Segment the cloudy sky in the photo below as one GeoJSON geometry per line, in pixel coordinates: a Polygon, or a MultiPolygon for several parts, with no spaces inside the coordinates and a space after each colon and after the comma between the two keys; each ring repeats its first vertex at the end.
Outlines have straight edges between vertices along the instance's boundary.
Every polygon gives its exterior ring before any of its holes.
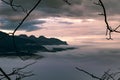
{"type": "MultiPolygon", "coordinates": [[[[78,41],[78,43],[101,42],[107,42],[106,39],[105,32],[106,26],[105,28],[104,20],[103,16],[97,15],[102,12],[102,9],[98,6],[94,5],[93,3],[99,1],[97,0],[68,0],[71,4],[72,5],[68,5],[62,0],[42,0],[38,7],[34,10],[24,23],[19,29],[16,33],[17,35],[20,34],[34,35],[37,36],[44,35],[48,37],[56,37],[67,41],[71,44],[73,43],[77,44],[78,41]]],[[[13,11],[11,7],[7,5],[0,0],[0,30],[8,33],[14,30],[16,27],[24,17],[26,15],[21,8],[17,8],[17,11],[13,11]]],[[[120,15],[120,9],[119,0],[102,0],[104,3],[107,10],[107,13],[110,25],[114,28],[114,27],[119,25],[120,15]]],[[[14,3],[16,5],[20,5],[25,9],[23,10],[29,11],[34,5],[38,0],[14,0],[13,4],[14,3]]],[[[113,37],[118,38],[119,38],[120,34],[114,34],[113,37]],[[117,36],[117,37],[114,36],[118,35],[117,36]]],[[[119,42],[119,39],[115,39],[118,40],[115,42],[119,42]]],[[[9,2],[9,0],[4,0],[7,1],[9,2]]]]}

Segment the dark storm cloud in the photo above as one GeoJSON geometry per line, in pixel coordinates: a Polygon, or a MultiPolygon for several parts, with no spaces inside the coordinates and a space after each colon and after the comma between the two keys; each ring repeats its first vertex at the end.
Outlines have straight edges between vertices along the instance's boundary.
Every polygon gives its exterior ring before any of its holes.
{"type": "MultiPolygon", "coordinates": [[[[36,27],[35,26],[34,23],[35,24],[39,22],[33,23],[29,20],[37,19],[45,17],[73,17],[82,19],[83,18],[97,18],[102,16],[97,15],[97,13],[101,13],[102,9],[98,6],[94,5],[93,2],[97,2],[99,0],[67,0],[73,5],[68,5],[64,2],[62,1],[64,0],[42,0],[38,7],[37,7],[27,19],[27,22],[33,24],[34,25],[29,25],[34,27],[29,27],[29,31],[38,29],[38,27],[36,27]]],[[[13,26],[16,26],[17,22],[21,21],[26,14],[24,13],[23,12],[19,7],[17,12],[16,10],[16,12],[11,9],[11,7],[3,3],[0,3],[0,18],[6,18],[8,19],[8,23],[12,25],[13,26]],[[12,23],[14,24],[11,24],[12,23]]],[[[118,15],[120,14],[120,10],[119,7],[120,7],[119,3],[120,1],[118,0],[102,0],[104,3],[107,10],[107,14],[113,17],[114,15],[118,15]]],[[[38,0],[14,0],[14,4],[16,5],[20,5],[24,7],[24,9],[29,11],[35,4],[38,0]]],[[[10,26],[11,25],[6,24],[5,28],[3,28],[3,25],[2,28],[2,29],[7,29],[11,28],[10,29],[14,29],[15,28],[11,27],[10,26]],[[7,27],[7,26],[9,26],[9,27],[7,27]]],[[[23,26],[28,26],[26,22],[23,26]]],[[[5,0],[8,1],[10,0],[5,0]]],[[[119,20],[118,18],[117,20],[119,20]]]]}
{"type": "MultiPolygon", "coordinates": [[[[53,0],[55,1],[49,0],[42,0],[38,7],[37,7],[36,11],[41,12],[36,14],[40,14],[39,17],[40,16],[41,17],[49,15],[47,16],[51,15],[49,16],[53,15],[51,14],[63,16],[64,15],[72,15],[73,14],[74,16],[73,10],[71,10],[74,5],[76,5],[74,4],[81,5],[82,1],[83,0],[69,0],[73,5],[73,6],[70,6],[66,4],[63,0],[53,0]],[[45,13],[43,14],[40,13],[45,13]]],[[[28,10],[34,6],[34,4],[39,0],[28,0],[30,1],[26,0],[22,1],[24,0],[14,0],[14,4],[23,6],[25,10],[28,10]]],[[[12,15],[10,16],[14,15],[19,15],[22,11],[18,8],[19,9],[19,13],[17,14],[17,12],[15,12],[9,7],[11,6],[6,5],[3,3],[0,7],[0,14],[3,15],[12,15]]],[[[81,14],[80,12],[79,14],[81,14]]]]}
{"type": "MultiPolygon", "coordinates": [[[[97,2],[99,0],[67,0],[73,5],[68,5],[64,2],[62,1],[64,0],[53,0],[55,1],[49,0],[42,0],[40,4],[39,5],[36,10],[39,13],[35,13],[39,15],[39,17],[48,16],[46,15],[51,16],[57,16],[55,15],[62,16],[69,16],[80,17],[84,17],[88,16],[87,17],[101,11],[101,8],[100,10],[99,6],[94,5],[93,2],[97,2]]],[[[120,1],[118,0],[103,0],[104,3],[108,12],[108,14],[112,15],[116,15],[120,13],[120,11],[119,7],[120,7],[119,3],[120,1]]],[[[14,0],[14,4],[18,5],[22,5],[26,10],[28,10],[33,7],[33,5],[38,1],[36,0],[28,0],[30,1],[24,0],[25,1],[21,0],[14,0]]],[[[12,14],[18,15],[20,15],[16,13],[18,12],[11,11],[13,10],[8,6],[6,5],[2,5],[0,9],[0,14],[3,15],[1,14],[6,15],[11,15],[9,14],[14,15],[12,14]]]]}
{"type": "MultiPolygon", "coordinates": [[[[23,23],[25,24],[21,25],[21,28],[20,26],[19,30],[32,31],[40,29],[42,29],[42,27],[41,26],[37,26],[39,23],[39,25],[45,23],[45,21],[31,20],[33,21],[27,21],[23,23]]],[[[14,20],[12,21],[7,20],[3,19],[1,19],[0,22],[1,25],[0,26],[1,29],[9,30],[13,30],[17,27],[18,23],[17,21],[15,22],[14,20]]]]}
{"type": "MultiPolygon", "coordinates": [[[[50,14],[56,14],[62,16],[74,17],[85,18],[91,18],[102,17],[98,15],[97,14],[102,12],[102,8],[100,8],[100,7],[93,4],[93,3],[99,1],[97,0],[69,0],[69,3],[70,1],[72,5],[70,6],[66,4],[61,0],[57,0],[54,2],[53,0],[53,2],[50,0],[43,0],[43,3],[41,3],[42,7],[41,5],[38,10],[40,10],[47,14],[48,12],[48,16],[50,14]]],[[[119,3],[120,1],[118,0],[102,0],[105,5],[107,12],[108,15],[110,16],[119,15],[120,13],[120,8],[118,7],[120,7],[119,3]]]]}

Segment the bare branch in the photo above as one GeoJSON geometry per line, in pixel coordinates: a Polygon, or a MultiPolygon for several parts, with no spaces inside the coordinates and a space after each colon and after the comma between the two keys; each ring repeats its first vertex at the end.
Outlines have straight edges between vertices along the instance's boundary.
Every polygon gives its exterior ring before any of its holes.
{"type": "Polygon", "coordinates": [[[100,80],[102,80],[102,79],[86,71],[77,67],[75,67],[77,70],[83,72],[87,74],[93,78],[100,80]]]}
{"type": "Polygon", "coordinates": [[[104,16],[104,20],[107,26],[106,25],[107,29],[111,30],[111,28],[108,22],[106,10],[104,5],[102,1],[100,0],[99,1],[99,2],[103,10],[104,16]]]}
{"type": "Polygon", "coordinates": [[[2,68],[0,68],[0,70],[3,74],[6,79],[11,80],[9,76],[4,72],[2,68]]]}
{"type": "MultiPolygon", "coordinates": [[[[42,0],[38,0],[36,3],[30,10],[22,20],[15,29],[12,34],[13,40],[13,45],[17,53],[18,51],[16,44],[15,39],[14,37],[16,32],[21,26],[24,22],[29,16],[35,8],[39,5],[42,0]]],[[[7,4],[11,5],[12,3],[12,7],[13,6],[12,2],[7,4]]],[[[15,4],[15,6],[16,6],[16,5],[15,4]]]]}
{"type": "Polygon", "coordinates": [[[0,74],[1,77],[0,80],[3,79],[8,78],[6,79],[11,80],[10,77],[11,76],[16,76],[16,80],[20,80],[26,77],[29,77],[35,75],[31,72],[33,71],[24,72],[23,70],[32,65],[36,63],[36,60],[35,62],[28,64],[20,68],[13,68],[12,72],[10,73],[5,73],[2,69],[1,67],[0,70],[3,74],[4,75],[0,74]]]}
{"type": "Polygon", "coordinates": [[[113,40],[112,37],[111,33],[112,35],[113,32],[118,33],[120,33],[120,31],[118,31],[118,28],[120,28],[120,25],[114,29],[113,30],[111,26],[110,26],[108,21],[106,9],[103,2],[101,1],[103,0],[100,0],[96,3],[94,2],[95,5],[98,5],[102,8],[103,12],[104,13],[98,15],[103,15],[104,17],[104,21],[106,25],[107,30],[106,31],[106,35],[108,35],[108,38],[105,39],[112,40],[113,40]]]}
{"type": "Polygon", "coordinates": [[[120,25],[114,29],[116,31],[120,26],[120,25]]]}
{"type": "Polygon", "coordinates": [[[13,32],[13,37],[15,33],[18,29],[24,22],[27,18],[32,12],[39,4],[41,1],[42,0],[38,0],[37,2],[33,7],[32,9],[31,7],[31,9],[26,15],[23,19],[15,29],[13,32]]]}
{"type": "Polygon", "coordinates": [[[23,12],[27,13],[27,9],[26,11],[21,5],[17,5],[13,4],[13,0],[9,0],[9,2],[8,2],[4,0],[0,0],[3,2],[8,5],[10,5],[13,10],[16,11],[17,11],[17,8],[20,8],[23,12]]]}
{"type": "Polygon", "coordinates": [[[71,3],[67,0],[62,0],[65,2],[69,5],[71,5],[71,3]]]}
{"type": "Polygon", "coordinates": [[[116,77],[120,74],[120,72],[117,72],[111,73],[111,70],[109,69],[105,72],[104,73],[101,77],[98,77],[93,74],[92,74],[85,70],[81,69],[77,67],[75,67],[77,70],[83,72],[88,75],[92,77],[93,78],[100,80],[119,80],[120,78],[116,77]]]}
{"type": "Polygon", "coordinates": [[[32,65],[36,63],[36,61],[34,62],[24,66],[21,68],[13,68],[13,72],[15,70],[21,70],[27,68],[27,67],[32,65]]]}

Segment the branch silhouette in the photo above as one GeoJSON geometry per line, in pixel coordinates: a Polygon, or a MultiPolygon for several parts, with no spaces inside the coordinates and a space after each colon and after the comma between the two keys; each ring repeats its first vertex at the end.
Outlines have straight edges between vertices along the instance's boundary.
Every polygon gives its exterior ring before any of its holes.
{"type": "Polygon", "coordinates": [[[98,14],[104,16],[104,21],[106,25],[106,36],[107,36],[109,37],[106,39],[110,40],[114,40],[112,38],[112,34],[113,32],[118,33],[120,33],[120,31],[118,30],[120,27],[120,25],[118,26],[114,29],[111,27],[108,21],[107,12],[104,4],[102,0],[97,1],[99,2],[94,2],[94,4],[101,7],[103,11],[103,12],[104,13],[98,14]]]}
{"type": "Polygon", "coordinates": [[[109,69],[103,73],[104,74],[100,76],[102,77],[99,77],[89,72],[78,67],[75,67],[75,69],[88,75],[95,79],[100,80],[120,80],[120,77],[118,77],[120,74],[120,72],[111,72],[111,70],[109,69]]]}
{"type": "Polygon", "coordinates": [[[71,3],[67,0],[62,0],[69,5],[71,5],[71,3]]]}
{"type": "Polygon", "coordinates": [[[13,72],[7,73],[1,68],[0,67],[0,72],[3,74],[0,74],[0,78],[1,76],[0,80],[4,79],[11,80],[13,80],[9,77],[14,76],[16,77],[15,80],[20,80],[24,78],[29,77],[35,75],[31,72],[33,71],[26,71],[28,72],[23,71],[23,70],[32,65],[36,63],[36,62],[37,61],[33,62],[24,66],[20,68],[13,68],[12,71],[13,72]]]}
{"type": "Polygon", "coordinates": [[[75,67],[77,70],[83,72],[87,74],[93,78],[100,80],[102,80],[102,79],[86,71],[77,67],[75,67]]]}
{"type": "Polygon", "coordinates": [[[24,12],[27,13],[27,9],[26,11],[21,5],[17,5],[12,2],[15,0],[4,1],[6,0],[1,0],[2,2],[8,5],[15,11],[17,11],[18,7],[19,8],[24,12]]]}

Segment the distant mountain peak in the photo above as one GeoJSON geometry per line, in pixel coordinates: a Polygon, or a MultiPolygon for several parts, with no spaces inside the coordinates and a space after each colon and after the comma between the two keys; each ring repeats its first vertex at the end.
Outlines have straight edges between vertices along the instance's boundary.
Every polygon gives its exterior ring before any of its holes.
{"type": "Polygon", "coordinates": [[[43,36],[39,36],[39,38],[46,39],[46,37],[42,35],[43,36]]]}
{"type": "Polygon", "coordinates": [[[36,38],[34,35],[30,35],[29,38],[33,39],[37,39],[36,38]]]}
{"type": "Polygon", "coordinates": [[[19,35],[20,38],[28,38],[28,36],[24,34],[19,35]]]}

